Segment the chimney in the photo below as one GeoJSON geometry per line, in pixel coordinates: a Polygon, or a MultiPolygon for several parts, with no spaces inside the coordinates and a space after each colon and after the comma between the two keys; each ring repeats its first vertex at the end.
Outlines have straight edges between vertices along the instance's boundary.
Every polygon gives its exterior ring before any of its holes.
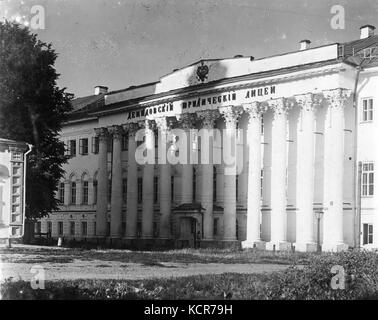
{"type": "Polygon", "coordinates": [[[361,27],[360,28],[360,39],[364,39],[370,37],[374,35],[374,31],[375,27],[371,25],[365,25],[361,27]]]}
{"type": "Polygon", "coordinates": [[[311,43],[311,41],[306,39],[304,40],[302,40],[298,43],[300,43],[300,49],[301,51],[304,50],[308,49],[311,43]]]}
{"type": "Polygon", "coordinates": [[[95,95],[104,94],[108,92],[108,87],[104,86],[96,86],[95,89],[95,95]]]}

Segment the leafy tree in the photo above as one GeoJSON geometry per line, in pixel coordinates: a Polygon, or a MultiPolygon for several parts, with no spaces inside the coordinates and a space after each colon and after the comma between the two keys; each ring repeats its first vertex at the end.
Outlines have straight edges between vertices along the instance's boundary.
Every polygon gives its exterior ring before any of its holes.
{"type": "Polygon", "coordinates": [[[58,135],[62,124],[71,108],[65,89],[58,88],[56,82],[59,76],[54,67],[57,55],[50,45],[38,40],[36,35],[31,33],[30,30],[15,23],[6,22],[0,22],[0,137],[15,140],[24,141],[33,145],[33,152],[29,154],[27,166],[26,209],[26,216],[29,221],[45,216],[53,210],[57,210],[58,201],[55,196],[59,181],[63,174],[62,164],[66,162],[67,158],[64,154],[64,144],[59,140],[58,135]]]}

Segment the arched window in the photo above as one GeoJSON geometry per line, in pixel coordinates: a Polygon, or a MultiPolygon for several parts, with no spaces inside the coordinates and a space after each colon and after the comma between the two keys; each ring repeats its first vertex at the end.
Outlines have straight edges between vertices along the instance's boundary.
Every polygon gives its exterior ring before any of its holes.
{"type": "Polygon", "coordinates": [[[89,186],[88,175],[86,174],[84,174],[82,180],[82,204],[86,205],[88,204],[89,190],[89,186]]]}
{"type": "Polygon", "coordinates": [[[76,177],[72,177],[74,178],[71,180],[71,204],[74,205],[76,204],[76,193],[77,195],[76,188],[76,181],[74,179],[76,177]]]}
{"type": "Polygon", "coordinates": [[[60,182],[62,183],[59,183],[59,189],[58,191],[60,204],[62,205],[64,204],[65,192],[65,186],[64,182],[60,182]]]}
{"type": "Polygon", "coordinates": [[[193,194],[192,202],[196,202],[196,195],[197,179],[196,169],[197,168],[193,167],[193,177],[192,184],[193,182],[192,189],[192,196],[193,194]]]}

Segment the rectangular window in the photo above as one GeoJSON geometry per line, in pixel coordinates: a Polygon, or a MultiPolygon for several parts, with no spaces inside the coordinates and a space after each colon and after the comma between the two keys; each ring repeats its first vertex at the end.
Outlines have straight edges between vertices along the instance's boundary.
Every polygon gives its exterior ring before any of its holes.
{"type": "Polygon", "coordinates": [[[71,204],[75,205],[76,203],[76,182],[72,182],[71,185],[71,204]]]}
{"type": "Polygon", "coordinates": [[[82,138],[84,139],[79,139],[79,151],[80,155],[87,155],[88,153],[88,139],[86,138],[82,138]]]}
{"type": "Polygon", "coordinates": [[[70,140],[69,143],[69,156],[73,157],[76,156],[76,140],[70,140]]]}
{"type": "Polygon", "coordinates": [[[371,224],[363,224],[363,245],[370,244],[374,243],[373,242],[373,225],[371,224]]]}
{"type": "Polygon", "coordinates": [[[95,221],[93,224],[94,235],[96,235],[97,231],[96,228],[97,226],[95,221]]]}
{"type": "Polygon", "coordinates": [[[173,203],[174,199],[174,176],[171,176],[171,200],[173,203]]]}
{"type": "Polygon", "coordinates": [[[83,236],[87,236],[87,223],[88,222],[84,221],[82,222],[81,223],[81,235],[83,236]]]}
{"type": "Polygon", "coordinates": [[[362,196],[370,196],[374,195],[374,164],[370,162],[366,163],[363,163],[362,166],[362,196]]]}
{"type": "Polygon", "coordinates": [[[213,230],[213,234],[214,236],[218,235],[218,226],[219,218],[214,218],[213,230]]]}
{"type": "Polygon", "coordinates": [[[64,222],[60,221],[58,223],[58,235],[61,236],[63,235],[63,223],[64,222]]]}
{"type": "Polygon", "coordinates": [[[112,183],[111,179],[109,179],[108,184],[108,196],[107,194],[108,198],[108,203],[111,203],[111,199],[112,187],[112,183]]]}
{"type": "Polygon", "coordinates": [[[82,189],[83,194],[82,196],[83,198],[82,203],[85,205],[89,204],[88,203],[89,186],[89,182],[87,181],[83,181],[83,191],[82,189]]]}
{"type": "Polygon", "coordinates": [[[99,137],[92,137],[92,153],[97,154],[99,153],[99,137]]]}
{"type": "Polygon", "coordinates": [[[139,204],[142,203],[143,199],[143,180],[140,176],[138,179],[137,185],[138,183],[137,187],[138,191],[138,202],[139,204]]]}
{"type": "Polygon", "coordinates": [[[98,185],[97,180],[94,180],[93,183],[93,203],[96,204],[97,202],[97,187],[98,185]]]}
{"type": "Polygon", "coordinates": [[[75,235],[75,222],[74,221],[70,221],[70,235],[75,235]]]}
{"type": "Polygon", "coordinates": [[[123,203],[127,203],[127,180],[125,177],[122,181],[122,191],[123,199],[123,203]]]}
{"type": "Polygon", "coordinates": [[[154,191],[153,189],[154,195],[154,203],[156,204],[158,201],[158,177],[155,176],[154,179],[154,191]]]}
{"type": "Polygon", "coordinates": [[[35,233],[41,233],[41,222],[39,221],[35,223],[35,233]]]}
{"type": "Polygon", "coordinates": [[[52,223],[53,222],[49,221],[47,223],[47,234],[48,232],[51,236],[52,232],[52,223]]]}
{"type": "Polygon", "coordinates": [[[122,151],[127,151],[128,149],[128,135],[123,135],[122,138],[122,151]]]}
{"type": "Polygon", "coordinates": [[[64,204],[65,190],[65,185],[64,183],[60,183],[59,186],[59,200],[61,204],[64,204]]]}
{"type": "Polygon", "coordinates": [[[367,98],[369,99],[363,99],[362,102],[362,119],[364,122],[373,120],[373,99],[371,98],[367,98]]]}

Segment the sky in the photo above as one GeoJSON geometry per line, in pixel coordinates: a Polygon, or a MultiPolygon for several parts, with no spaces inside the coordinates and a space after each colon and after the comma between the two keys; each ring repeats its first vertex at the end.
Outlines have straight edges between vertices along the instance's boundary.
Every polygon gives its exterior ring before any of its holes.
{"type": "Polygon", "coordinates": [[[225,0],[0,0],[0,18],[20,17],[31,27],[28,22],[36,14],[31,13],[32,7],[38,5],[43,6],[45,21],[44,29],[31,29],[40,39],[51,44],[58,54],[56,65],[57,71],[61,74],[57,84],[78,97],[93,94],[95,85],[108,86],[111,91],[149,82],[158,81],[160,77],[199,60],[209,58],[233,57],[238,54],[258,58],[298,50],[300,39],[310,39],[312,47],[337,42],[344,42],[359,38],[359,27],[365,24],[378,25],[378,0],[368,0],[225,0]],[[342,6],[345,13],[345,28],[335,29],[331,23],[335,13],[330,10],[335,5],[342,6]]]}

